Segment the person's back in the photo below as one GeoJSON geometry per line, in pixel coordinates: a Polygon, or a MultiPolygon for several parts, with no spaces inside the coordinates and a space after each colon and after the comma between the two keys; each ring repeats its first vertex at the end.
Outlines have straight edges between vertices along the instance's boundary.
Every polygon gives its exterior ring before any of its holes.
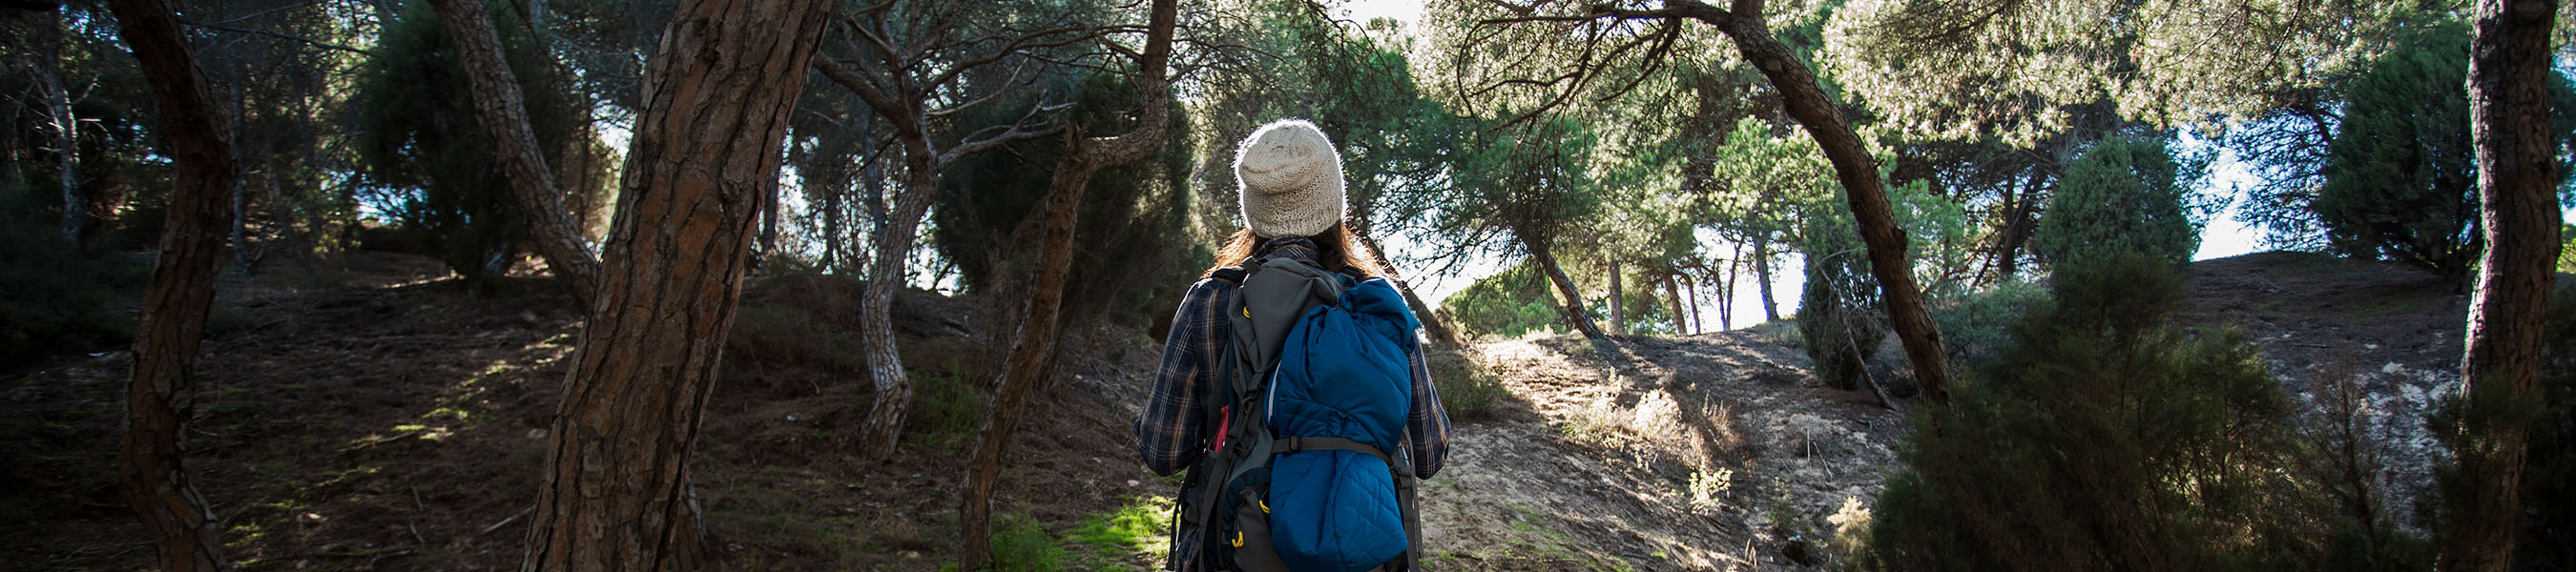
{"type": "MultiPolygon", "coordinates": [[[[1194,283],[1176,313],[1152,394],[1136,425],[1140,458],[1159,476],[1189,470],[1171,562],[1177,569],[1287,569],[1269,544],[1269,519],[1301,529],[1279,531],[1289,560],[1311,568],[1364,569],[1372,564],[1341,561],[1345,550],[1375,558],[1387,549],[1360,540],[1316,541],[1313,529],[1321,525],[1371,531],[1384,517],[1353,519],[1355,511],[1275,506],[1269,501],[1320,502],[1305,499],[1381,496],[1441,470],[1449,426],[1413,335],[1414,319],[1383,280],[1359,280],[1380,273],[1374,254],[1356,246],[1342,223],[1343,197],[1339,159],[1321,132],[1306,122],[1291,120],[1265,125],[1245,140],[1236,160],[1247,227],[1231,238],[1206,278],[1194,283]],[[1279,369],[1280,340],[1292,321],[1303,331],[1349,339],[1329,351],[1295,343],[1290,350],[1317,352],[1279,369]],[[1357,476],[1392,468],[1387,485],[1351,476],[1316,481],[1313,467],[1327,459],[1326,470],[1357,476]],[[1279,403],[1271,374],[1291,376],[1286,417],[1270,411],[1279,403]],[[1280,455],[1282,474],[1319,483],[1283,482],[1272,488],[1270,455],[1280,455]],[[1301,377],[1310,363],[1334,362],[1331,373],[1301,377]],[[1284,288],[1316,290],[1314,296],[1270,294],[1284,288]],[[1358,488],[1326,494],[1310,490],[1322,486],[1358,488]],[[1300,416],[1332,419],[1332,423],[1298,422],[1300,416]],[[1271,422],[1292,424],[1283,436],[1271,422]],[[1234,379],[1243,369],[1261,377],[1234,379]],[[1309,307],[1337,305],[1309,315],[1309,307]]],[[[1419,548],[1418,530],[1394,532],[1419,548]]],[[[1402,496],[1407,524],[1413,519],[1408,488],[1402,496]]],[[[1385,569],[1403,568],[1408,558],[1395,558],[1385,569]]]]}

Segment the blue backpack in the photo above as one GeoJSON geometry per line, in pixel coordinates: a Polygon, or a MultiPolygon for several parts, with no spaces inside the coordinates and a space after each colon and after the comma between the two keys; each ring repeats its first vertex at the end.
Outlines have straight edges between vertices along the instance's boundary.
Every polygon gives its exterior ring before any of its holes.
{"type": "Polygon", "coordinates": [[[1228,306],[1233,335],[1216,395],[1205,401],[1213,429],[1206,454],[1184,482],[1172,567],[1195,557],[1203,570],[1352,572],[1413,569],[1420,533],[1414,498],[1415,480],[1405,441],[1413,380],[1409,359],[1419,322],[1389,282],[1332,272],[1285,257],[1252,260],[1214,275],[1240,285],[1228,306]]]}

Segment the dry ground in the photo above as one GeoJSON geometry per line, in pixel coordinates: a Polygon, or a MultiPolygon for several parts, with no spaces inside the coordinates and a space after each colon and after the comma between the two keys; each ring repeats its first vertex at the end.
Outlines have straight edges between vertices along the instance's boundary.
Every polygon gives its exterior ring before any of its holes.
{"type": "MultiPolygon", "coordinates": [[[[577,316],[544,280],[512,279],[485,293],[463,290],[426,259],[366,254],[222,284],[216,330],[202,359],[198,415],[189,436],[188,468],[224,523],[228,554],[246,570],[488,570],[514,567],[577,316]]],[[[1730,570],[1811,568],[1827,564],[1833,514],[1865,506],[1880,489],[1908,423],[1867,396],[1818,385],[1784,323],[1733,332],[1604,341],[1542,336],[1435,349],[1437,370],[1492,377],[1511,392],[1489,417],[1459,421],[1448,468],[1423,488],[1430,562],[1442,570],[1730,570]]],[[[975,431],[972,420],[919,413],[898,457],[874,462],[851,455],[852,427],[866,415],[870,393],[846,331],[855,311],[851,284],[807,277],[767,279],[751,288],[697,453],[696,482],[720,555],[738,570],[934,570],[953,550],[960,459],[975,431]]],[[[2328,372],[2354,371],[2392,462],[2383,478],[2411,500],[2437,456],[2416,420],[2431,400],[2452,388],[2463,299],[2419,271],[2313,255],[2270,253],[2199,263],[2185,320],[2240,326],[2256,336],[2291,391],[2309,399],[2328,372]]],[[[112,460],[128,358],[116,351],[58,356],[0,371],[0,522],[0,570],[146,570],[150,553],[115,492],[112,460]]],[[[1126,424],[1142,402],[1157,347],[1140,332],[1093,329],[1068,356],[1068,375],[1040,395],[1015,442],[997,513],[1011,514],[1068,569],[1144,569],[1153,551],[1070,539],[1080,527],[1172,494],[1176,481],[1152,477],[1134,462],[1126,424]]],[[[966,301],[916,295],[898,305],[907,365],[923,385],[988,383],[991,363],[966,301]]]]}

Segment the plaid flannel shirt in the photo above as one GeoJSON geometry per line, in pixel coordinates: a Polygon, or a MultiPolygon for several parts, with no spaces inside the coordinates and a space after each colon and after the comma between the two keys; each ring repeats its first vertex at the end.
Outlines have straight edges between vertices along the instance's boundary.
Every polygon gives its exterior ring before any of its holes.
{"type": "MultiPolygon", "coordinates": [[[[1201,401],[1212,394],[1226,364],[1219,363],[1230,340],[1231,324],[1224,311],[1238,285],[1209,277],[1193,284],[1175,316],[1149,400],[1133,428],[1139,440],[1138,451],[1146,466],[1158,475],[1170,475],[1195,465],[1206,452],[1206,420],[1202,418],[1201,401]]],[[[1412,373],[1412,398],[1406,429],[1416,476],[1427,480],[1441,469],[1445,457],[1450,424],[1433,385],[1418,344],[1407,352],[1412,373]]],[[[1266,242],[1258,251],[1269,257],[1285,256],[1314,263],[1318,248],[1305,237],[1286,237],[1266,242]]]]}

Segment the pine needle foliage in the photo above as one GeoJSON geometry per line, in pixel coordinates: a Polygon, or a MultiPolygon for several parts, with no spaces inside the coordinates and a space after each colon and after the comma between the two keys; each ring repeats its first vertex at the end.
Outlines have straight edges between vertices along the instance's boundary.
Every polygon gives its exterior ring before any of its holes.
{"type": "Polygon", "coordinates": [[[2045,262],[2061,266],[2071,262],[2091,260],[2118,253],[2145,253],[2172,264],[2187,262],[2198,247],[2199,227],[2188,217],[2183,186],[2178,178],[2186,170],[2162,140],[2133,137],[2111,137],[2087,150],[2069,166],[2032,239],[2032,250],[2045,262]]]}
{"type": "Polygon", "coordinates": [[[2166,316],[2182,297],[2182,275],[2159,257],[2126,252],[2060,268],[2050,302],[2017,329],[2014,345],[1977,381],[1960,385],[1949,408],[1925,408],[1901,454],[1905,466],[1879,500],[1864,564],[1903,570],[2292,570],[2313,568],[2317,506],[2312,489],[2291,470],[2305,446],[2296,429],[2296,408],[2241,334],[2231,331],[2187,331],[2169,324],[2166,316]]]}

